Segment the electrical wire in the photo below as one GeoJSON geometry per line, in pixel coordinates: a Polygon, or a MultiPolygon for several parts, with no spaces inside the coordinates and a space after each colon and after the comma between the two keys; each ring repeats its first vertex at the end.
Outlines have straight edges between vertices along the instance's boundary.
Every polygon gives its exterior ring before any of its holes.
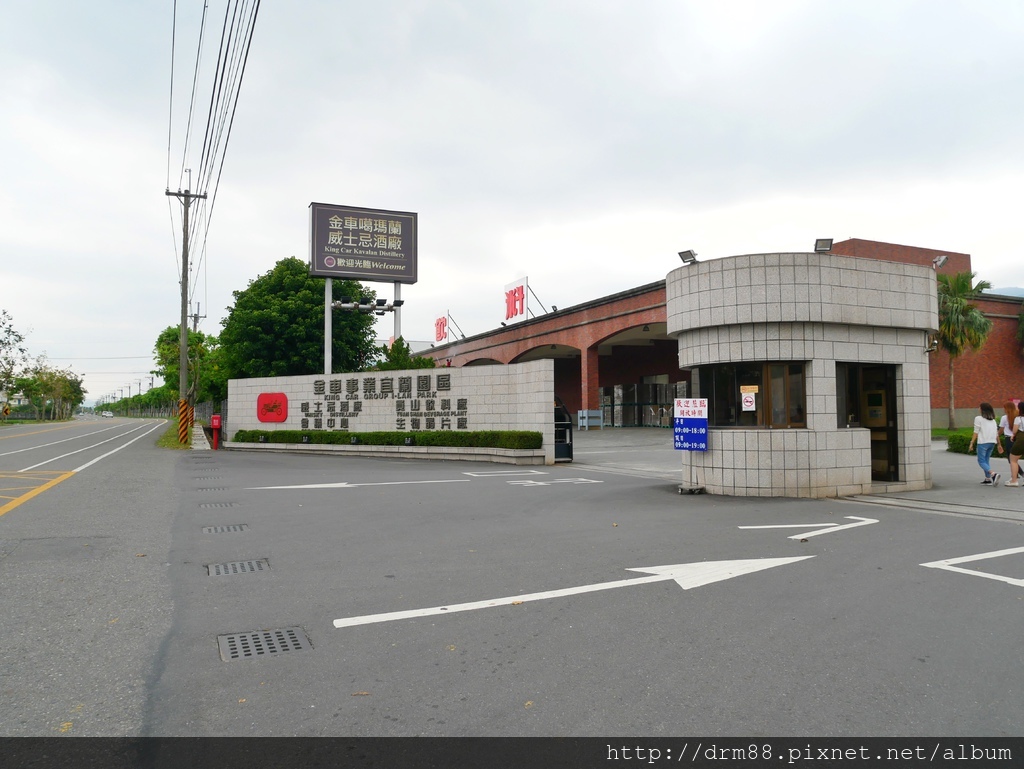
{"type": "MultiPolygon", "coordinates": [[[[259,9],[260,0],[256,0],[246,33],[246,39],[244,51],[237,67],[237,85],[233,86],[234,97],[224,139],[225,150],[230,137],[241,91],[241,86],[252,40],[254,28],[259,9]]],[[[210,225],[225,161],[226,151],[220,154],[220,162],[212,194],[204,211],[206,226],[203,239],[203,247],[200,257],[200,261],[205,267],[206,244],[210,225]]]]}
{"type": "MultiPolygon", "coordinates": [[[[226,4],[199,161],[193,165],[196,175],[194,182],[190,177],[188,187],[197,195],[209,188],[212,181],[212,190],[203,198],[193,196],[188,202],[195,207],[190,216],[188,232],[181,234],[192,244],[200,245],[198,259],[191,260],[188,277],[181,274],[175,216],[171,206],[171,223],[179,281],[201,273],[207,275],[207,245],[213,211],[224,167],[227,148],[237,109],[245,69],[260,5],[260,0],[229,0],[226,4]]],[[[179,192],[187,170],[189,150],[192,145],[200,69],[206,34],[208,3],[204,3],[183,147],[179,183],[179,192]]],[[[189,304],[198,290],[197,281],[189,281],[189,304]]],[[[168,181],[170,172],[171,129],[169,124],[168,181]]],[[[173,106],[173,54],[172,50],[172,102],[173,106]]],[[[176,31],[172,36],[172,49],[175,45],[176,31]]]]}
{"type": "MultiPolygon", "coordinates": [[[[205,275],[208,235],[226,156],[226,150],[232,130],[244,75],[261,0],[256,0],[251,9],[251,14],[244,25],[240,23],[236,26],[233,17],[231,26],[234,31],[236,57],[227,64],[225,72],[230,72],[228,92],[229,98],[233,93],[233,98],[225,99],[221,112],[221,118],[213,151],[209,154],[209,163],[205,167],[208,180],[215,159],[219,154],[219,164],[212,192],[202,206],[194,232],[198,235],[199,223],[204,224],[203,244],[197,264],[197,270],[202,265],[205,275]],[[221,150],[221,136],[223,136],[223,149],[221,150]]],[[[241,5],[243,14],[248,3],[241,5]]],[[[193,288],[190,299],[196,290],[193,288]]],[[[236,1],[236,10],[240,7],[236,1]]]]}
{"type": "Polygon", "coordinates": [[[172,30],[170,72],[170,86],[168,120],[167,172],[166,177],[166,188],[169,189],[170,183],[170,174],[173,118],[174,73],[177,8],[176,0],[173,1],[172,8],[172,30]]]}

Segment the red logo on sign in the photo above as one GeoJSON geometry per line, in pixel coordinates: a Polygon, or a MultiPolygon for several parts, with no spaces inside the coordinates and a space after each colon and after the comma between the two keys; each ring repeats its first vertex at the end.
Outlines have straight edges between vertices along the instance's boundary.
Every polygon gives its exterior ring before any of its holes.
{"type": "Polygon", "coordinates": [[[447,317],[442,317],[435,320],[435,341],[442,341],[447,339],[448,332],[447,329],[447,317]]]}
{"type": "Polygon", "coordinates": [[[288,413],[288,399],[286,394],[282,393],[260,393],[257,399],[257,417],[260,422],[282,422],[286,421],[288,413]]]}

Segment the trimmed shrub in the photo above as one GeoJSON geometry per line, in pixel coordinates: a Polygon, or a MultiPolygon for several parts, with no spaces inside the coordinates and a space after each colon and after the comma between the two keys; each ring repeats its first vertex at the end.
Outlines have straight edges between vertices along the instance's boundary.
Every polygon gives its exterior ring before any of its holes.
{"type": "Polygon", "coordinates": [[[349,431],[253,430],[241,430],[236,433],[233,441],[243,443],[272,443],[299,444],[303,443],[344,445],[351,444],[353,438],[357,438],[360,445],[385,445],[406,446],[406,438],[412,438],[415,446],[521,449],[532,450],[542,448],[543,436],[539,431],[384,431],[354,433],[349,431]]]}
{"type": "Polygon", "coordinates": [[[971,440],[972,434],[952,433],[947,436],[947,452],[976,455],[976,451],[968,450],[971,440]]]}

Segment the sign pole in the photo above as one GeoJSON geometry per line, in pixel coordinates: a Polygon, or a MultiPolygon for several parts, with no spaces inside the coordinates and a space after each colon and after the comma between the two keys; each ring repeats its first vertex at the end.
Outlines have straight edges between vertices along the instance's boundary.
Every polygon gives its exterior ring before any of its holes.
{"type": "Polygon", "coordinates": [[[325,280],[325,300],[324,341],[324,375],[329,377],[332,373],[332,342],[333,333],[332,322],[333,318],[332,313],[333,278],[327,277],[325,280]]]}
{"type": "Polygon", "coordinates": [[[395,281],[394,284],[394,335],[395,341],[401,337],[401,306],[400,302],[401,298],[401,283],[395,281]]]}

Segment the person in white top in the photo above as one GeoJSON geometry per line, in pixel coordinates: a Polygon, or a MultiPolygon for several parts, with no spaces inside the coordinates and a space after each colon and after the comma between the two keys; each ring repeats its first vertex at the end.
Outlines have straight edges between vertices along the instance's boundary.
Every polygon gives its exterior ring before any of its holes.
{"type": "MultiPolygon", "coordinates": [[[[1004,452],[1003,447],[998,441],[999,435],[999,428],[996,422],[993,408],[988,402],[982,402],[980,406],[980,414],[974,419],[974,430],[970,444],[969,450],[977,449],[977,462],[985,474],[982,485],[996,485],[1001,474],[992,471],[990,465],[990,459],[997,446],[1000,453],[1004,452]]],[[[1016,467],[1011,473],[1016,477],[1016,467]]]]}
{"type": "Polygon", "coordinates": [[[1012,437],[1012,442],[1009,459],[1011,470],[1011,478],[1005,485],[1014,487],[1019,486],[1020,462],[1021,457],[1024,456],[1024,418],[1018,408],[1017,415],[1012,422],[1010,433],[1012,437]]]}
{"type": "Polygon", "coordinates": [[[1009,400],[1003,404],[1004,413],[999,422],[999,441],[1005,450],[1005,454],[1009,460],[1010,451],[1013,441],[1013,424],[1019,414],[1015,401],[1009,400]]]}

